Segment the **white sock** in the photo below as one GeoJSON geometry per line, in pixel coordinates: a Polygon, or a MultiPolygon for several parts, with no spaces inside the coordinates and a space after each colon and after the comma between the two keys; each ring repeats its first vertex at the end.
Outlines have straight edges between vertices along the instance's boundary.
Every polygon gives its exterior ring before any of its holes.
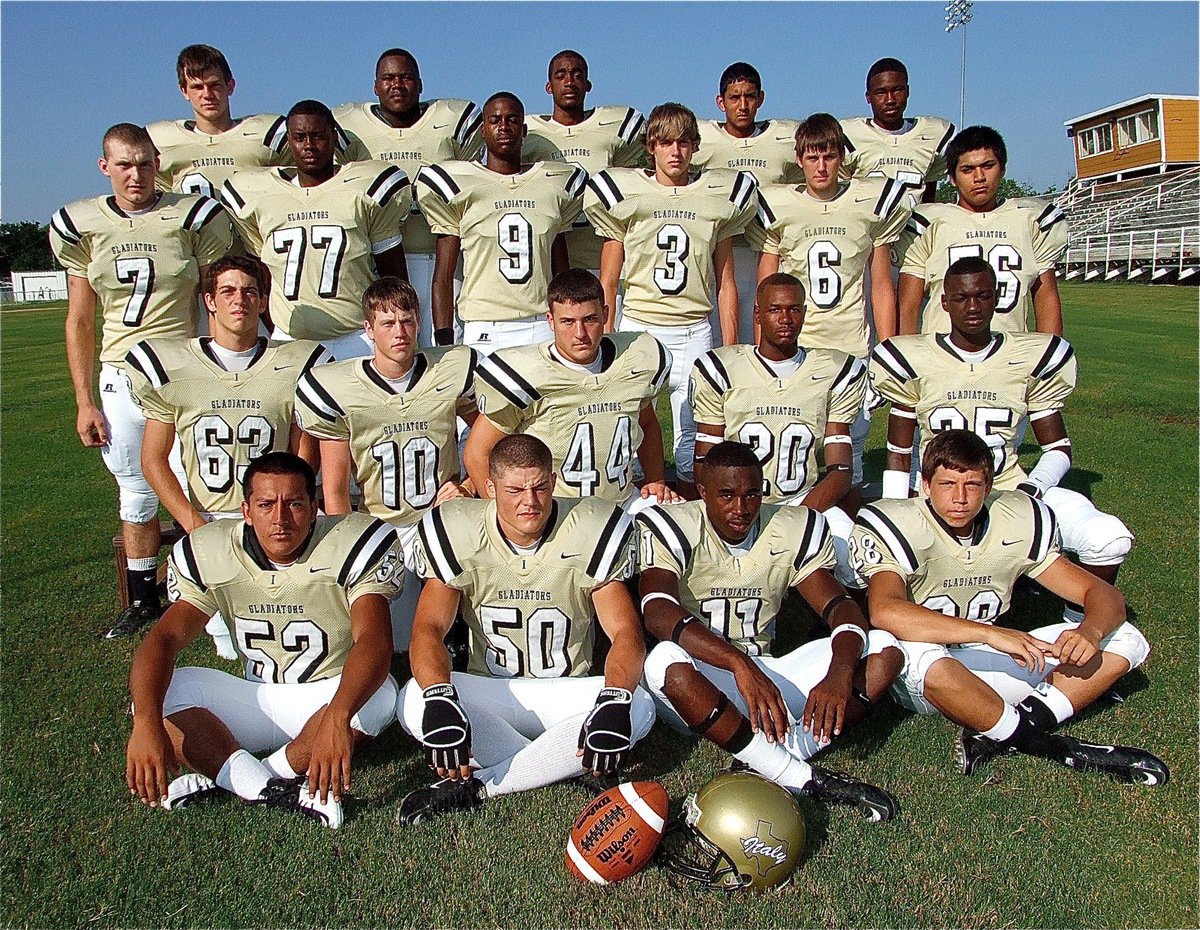
{"type": "Polygon", "coordinates": [[[153,570],[157,567],[157,557],[151,556],[143,558],[127,558],[127,565],[130,571],[147,572],[153,570]]]}
{"type": "Polygon", "coordinates": [[[262,765],[275,777],[291,779],[297,777],[298,773],[294,771],[286,755],[287,744],[277,750],[262,760],[262,765]]]}
{"type": "Polygon", "coordinates": [[[806,762],[793,756],[782,744],[769,742],[760,730],[754,734],[749,744],[733,756],[769,779],[787,788],[801,789],[811,780],[812,774],[811,766],[806,762]]]}
{"type": "Polygon", "coordinates": [[[1051,683],[1044,681],[1037,686],[1034,693],[1053,713],[1057,723],[1061,724],[1074,715],[1075,710],[1069,698],[1059,689],[1051,683]]]}
{"type": "Polygon", "coordinates": [[[576,756],[580,730],[586,715],[580,715],[563,721],[547,730],[510,757],[492,766],[478,770],[475,774],[484,784],[489,797],[528,790],[566,780],[583,772],[581,758],[576,756]]]}
{"type": "Polygon", "coordinates": [[[1021,717],[1013,706],[1005,704],[1000,717],[996,723],[986,730],[981,731],[981,735],[997,742],[1003,742],[1011,737],[1016,731],[1021,717]]]}
{"type": "Polygon", "coordinates": [[[257,801],[269,780],[273,777],[269,769],[249,752],[240,748],[226,760],[215,778],[216,784],[248,801],[257,801]]]}

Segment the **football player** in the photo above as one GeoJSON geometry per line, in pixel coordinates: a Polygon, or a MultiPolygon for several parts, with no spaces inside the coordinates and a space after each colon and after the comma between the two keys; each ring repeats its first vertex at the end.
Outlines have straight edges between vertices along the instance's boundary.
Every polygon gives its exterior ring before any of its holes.
{"type": "Polygon", "coordinates": [[[805,292],[798,278],[778,272],[762,280],[755,305],[756,322],[760,333],[757,346],[733,345],[712,350],[698,359],[691,375],[691,406],[697,429],[696,473],[703,474],[708,450],[728,437],[752,448],[765,474],[763,492],[769,504],[801,504],[823,513],[835,538],[843,582],[851,580],[845,549],[853,524],[842,505],[851,490],[851,424],[862,410],[867,384],[866,364],[838,350],[800,345],[805,332],[805,292]],[[818,473],[818,442],[826,473],[818,473]]]}
{"type": "MultiPolygon", "coordinates": [[[[1062,547],[1076,554],[1085,568],[1112,584],[1133,543],[1133,535],[1119,518],[1099,511],[1084,495],[1057,486],[1072,465],[1071,445],[1060,410],[1076,384],[1077,363],[1072,346],[1059,336],[1041,333],[993,332],[991,327],[997,301],[996,273],[984,258],[972,256],[956,260],[947,271],[940,302],[949,319],[949,334],[901,336],[878,345],[872,356],[869,375],[874,393],[892,403],[888,424],[888,451],[883,492],[885,497],[907,497],[909,470],[915,427],[919,426],[923,450],[936,433],[952,428],[975,431],[993,451],[994,487],[1018,489],[1046,502],[1062,532],[1062,547]],[[1043,453],[1028,475],[1018,463],[1017,423],[1028,415],[1043,453]]],[[[1068,606],[1065,618],[1079,621],[1082,616],[1077,607],[1068,606]]]]}
{"type": "Polygon", "coordinates": [[[743,443],[727,441],[712,447],[697,481],[702,499],[670,507],[650,507],[637,516],[642,542],[640,590],[647,628],[659,641],[645,661],[645,679],[661,716],[677,729],[705,737],[754,770],[789,789],[820,800],[857,806],[871,821],[889,821],[895,812],[895,800],[885,791],[805,761],[864,716],[882,698],[899,671],[902,657],[891,634],[871,630],[860,608],[833,577],[834,549],[828,526],[818,511],[805,507],[763,506],[763,469],[754,451],[743,443]],[[790,588],[795,588],[833,632],[777,658],[770,655],[778,612],[790,588]]]}
{"type": "Polygon", "coordinates": [[[488,500],[454,499],[428,512],[420,523],[419,571],[426,580],[418,606],[410,652],[413,678],[401,692],[397,713],[404,728],[423,743],[429,764],[443,780],[409,794],[400,805],[399,822],[410,825],[447,811],[477,806],[486,799],[578,777],[586,784],[617,773],[632,747],[649,731],[654,719],[653,700],[639,685],[646,648],[638,615],[624,580],[634,572],[638,541],[631,517],[615,505],[594,497],[573,500],[552,498],[556,478],[549,449],[537,437],[514,434],[495,444],[489,465],[488,500]],[[467,672],[453,672],[444,639],[460,609],[470,629],[470,659],[467,672]],[[592,675],[592,649],[596,621],[612,643],[601,675],[592,675]]]}
{"type": "Polygon", "coordinates": [[[1038,198],[998,199],[999,186],[1006,172],[1007,150],[1000,134],[987,126],[971,126],[959,133],[946,148],[947,169],[958,194],[956,203],[932,203],[915,208],[897,248],[901,258],[898,292],[900,334],[948,331],[948,322],[938,310],[946,269],[957,259],[972,255],[985,258],[997,274],[996,330],[1026,332],[1030,307],[1034,314],[1036,331],[1063,335],[1061,305],[1054,268],[1067,243],[1067,222],[1064,212],[1054,203],[1038,198]],[[922,316],[922,302],[928,291],[929,300],[922,316]]]}
{"type": "Polygon", "coordinates": [[[482,359],[476,372],[476,389],[482,415],[471,430],[464,454],[474,487],[485,489],[491,450],[506,434],[525,433],[539,437],[552,451],[558,495],[568,497],[598,496],[623,506],[650,499],[676,500],[664,481],[663,439],[653,403],[670,371],[670,356],[660,343],[647,333],[603,333],[606,311],[602,287],[592,272],[575,268],[557,275],[549,286],[548,317],[555,341],[535,347],[506,349],[482,359]],[[632,483],[635,452],[646,477],[640,492],[632,483]]]}
{"type": "Polygon", "coordinates": [[[574,165],[545,162],[524,166],[520,158],[526,125],[522,102],[512,93],[498,92],[484,102],[482,131],[486,152],[484,162],[451,161],[423,167],[417,177],[417,198],[437,240],[431,305],[437,345],[448,345],[454,341],[454,272],[461,251],[464,262],[464,277],[456,309],[463,326],[463,343],[485,354],[507,346],[536,344],[552,336],[537,308],[545,305],[547,284],[554,274],[569,267],[564,234],[579,216],[586,171],[574,165]]]}
{"type": "MultiPolygon", "coordinates": [[[[645,119],[636,109],[623,106],[586,107],[586,94],[592,90],[586,59],[575,50],[562,50],[549,61],[546,91],[554,101],[552,114],[526,116],[526,132],[521,159],[528,164],[544,161],[560,161],[580,166],[590,174],[610,166],[636,167],[642,160],[645,119]]],[[[570,267],[587,269],[599,274],[602,241],[591,228],[585,216],[580,215],[566,237],[570,267]]]]}
{"type": "Polygon", "coordinates": [[[407,649],[419,583],[414,574],[417,523],[426,512],[446,499],[473,491],[460,485],[460,465],[456,434],[456,416],[473,425],[476,418],[474,379],[476,353],[465,346],[419,349],[420,316],[416,291],[409,283],[388,276],[372,283],[363,295],[364,331],[374,347],[374,358],[349,360],[309,371],[297,384],[296,415],[302,428],[320,441],[325,513],[350,513],[352,475],[362,493],[361,509],[397,528],[408,571],[400,598],[392,603],[393,639],[397,652],[407,649]]]}
{"type": "Polygon", "coordinates": [[[410,210],[412,191],[408,176],[397,166],[371,161],[338,166],[334,161],[337,127],[329,108],[316,100],[303,100],[294,105],[287,114],[288,143],[297,167],[240,171],[223,185],[222,197],[249,249],[259,256],[272,274],[270,308],[274,341],[301,339],[321,341],[336,359],[359,357],[373,351],[363,332],[361,297],[367,286],[380,275],[408,276],[400,226],[410,210]]]}
{"type": "Polygon", "coordinates": [[[650,333],[671,352],[672,363],[669,381],[676,472],[681,493],[694,497],[692,468],[695,427],[687,401],[688,377],[696,359],[713,346],[709,320],[715,283],[723,344],[737,343],[738,301],[732,242],[753,218],[755,180],[749,173],[713,168],[701,179],[690,166],[701,139],[694,114],[678,103],[666,103],[654,108],[647,124],[645,146],[653,161],[652,170],[612,168],[600,172],[589,179],[584,210],[604,241],[600,273],[609,315],[605,329],[650,333]],[[611,318],[621,280],[625,283],[624,304],[619,322],[611,318]]]}
{"type": "MultiPolygon", "coordinates": [[[[703,120],[699,122],[700,146],[693,159],[694,167],[702,171],[712,168],[743,170],[753,175],[759,184],[801,184],[805,178],[794,156],[794,138],[798,123],[793,120],[777,119],[758,121],[757,114],[765,99],[761,77],[756,68],[745,62],[735,62],[722,71],[716,103],[725,120],[703,120]]],[[[734,253],[739,299],[739,343],[753,343],[755,338],[752,317],[756,282],[756,256],[743,235],[734,238],[734,253]]]]}
{"type": "Polygon", "coordinates": [[[847,155],[841,167],[843,178],[887,177],[904,184],[914,199],[924,203],[934,203],[937,184],[946,174],[945,150],[955,132],[955,126],[946,120],[928,116],[905,118],[909,95],[908,72],[904,64],[895,58],[885,57],[872,64],[867,73],[865,98],[872,112],[871,117],[854,117],[840,120],[847,142],[847,155]]]}
{"type": "Polygon", "coordinates": [[[235,119],[231,115],[230,100],[235,88],[235,81],[225,56],[215,47],[197,44],[183,48],[177,57],[177,74],[180,91],[192,108],[192,118],[151,123],[147,129],[159,153],[159,166],[156,180],[160,189],[219,198],[222,185],[237,171],[290,163],[285,118],[276,114],[262,114],[235,119]]]}
{"type": "Polygon", "coordinates": [[[334,829],[342,824],[342,795],[351,788],[351,755],[395,720],[396,683],[388,673],[392,652],[386,599],[394,593],[401,560],[394,529],[369,515],[318,516],[313,470],[301,459],[287,452],[271,452],[254,460],[243,475],[243,523],[227,519],[202,526],[176,543],[171,556],[171,578],[178,597],[134,654],[129,684],[133,700],[133,727],[127,750],[126,784],[144,803],[171,809],[224,796],[296,811],[334,829]],[[234,620],[237,645],[246,662],[244,679],[209,667],[174,668],[177,657],[217,611],[234,620]],[[168,781],[184,762],[193,772],[168,781]]]}
{"type": "MultiPolygon", "coordinates": [[[[470,101],[450,98],[421,100],[423,85],[417,60],[408,50],[390,47],[378,57],[373,84],[377,102],[346,104],[332,111],[348,145],[341,155],[343,161],[374,159],[399,166],[410,179],[415,179],[421,166],[452,160],[477,161],[483,145],[479,132],[482,118],[478,107],[470,101]]],[[[416,291],[421,314],[419,331],[423,340],[432,340],[431,285],[434,269],[435,239],[415,200],[402,228],[409,279],[416,291]]]]}
{"type": "MultiPolygon", "coordinates": [[[[257,333],[267,284],[265,272],[255,258],[230,255],[205,268],[201,290],[212,336],[184,341],[173,339],[142,340],[132,348],[124,361],[134,399],[146,418],[141,455],[142,471],[159,500],[186,533],[215,518],[240,518],[240,491],[236,483],[254,458],[273,450],[299,451],[302,434],[293,417],[296,380],[308,368],[331,360],[327,350],[315,343],[300,341],[272,347],[257,333]],[[187,485],[181,485],[169,461],[179,436],[187,485]]],[[[207,627],[222,658],[238,657],[224,621],[218,613],[207,627]]]]}
{"type": "MultiPolygon", "coordinates": [[[[817,112],[800,124],[795,137],[795,158],[804,171],[804,187],[777,185],[760,187],[758,218],[747,230],[747,239],[759,255],[758,272],[760,280],[783,269],[807,283],[803,339],[806,346],[835,349],[865,360],[871,334],[867,326],[864,282],[870,272],[873,330],[879,339],[896,334],[896,297],[891,274],[890,245],[899,239],[909,215],[903,183],[890,179],[839,180],[845,141],[839,123],[829,114],[817,112]]],[[[852,485],[863,484],[862,456],[869,427],[869,418],[862,411],[852,420],[852,485]]]]}
{"type": "MultiPolygon", "coordinates": [[[[121,122],[105,132],[99,169],[111,182],[112,194],[75,202],[53,213],[49,235],[52,250],[68,274],[68,307],[65,331],[67,358],[77,409],[76,431],[85,446],[98,449],[118,484],[130,603],[107,634],[110,638],[131,634],[158,617],[157,558],[160,542],[158,500],[142,473],[140,458],[145,419],[131,396],[125,356],[140,339],[151,337],[187,339],[196,332],[196,294],[201,268],[221,258],[230,248],[233,234],[229,219],[218,202],[205,196],[155,191],[154,178],[158,163],[153,143],[144,128],[121,122]],[[102,316],[98,408],[93,395],[97,308],[102,316]]],[[[177,448],[171,461],[181,484],[186,481],[177,448]]]]}
{"type": "Polygon", "coordinates": [[[891,690],[897,703],[920,714],[941,714],[962,727],[956,750],[963,774],[975,774],[995,755],[1014,751],[1047,758],[1079,771],[1098,771],[1125,782],[1153,786],[1167,783],[1168,766],[1144,749],[1087,743],[1052,731],[1107,692],[1120,677],[1143,662],[1150,651],[1145,637],[1127,620],[1124,598],[1113,586],[1059,555],[1055,516],[1045,504],[1018,490],[992,490],[993,451],[975,432],[951,428],[930,440],[922,460],[922,498],[881,501],[860,510],[852,542],[852,560],[867,584],[871,622],[898,638],[906,663],[891,690]],[[1013,587],[1025,575],[1061,598],[1085,606],[1082,622],[1065,622],[1025,632],[997,624],[1011,606],[1013,587]]]}

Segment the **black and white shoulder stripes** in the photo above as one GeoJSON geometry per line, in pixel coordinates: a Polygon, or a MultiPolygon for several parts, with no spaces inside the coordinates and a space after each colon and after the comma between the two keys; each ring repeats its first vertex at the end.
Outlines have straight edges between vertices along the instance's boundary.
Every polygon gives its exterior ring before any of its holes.
{"type": "Polygon", "coordinates": [[[731,381],[726,369],[717,354],[715,350],[711,350],[697,358],[694,368],[720,395],[729,391],[731,387],[731,381]]]}
{"type": "Polygon", "coordinates": [[[872,352],[872,360],[885,370],[892,377],[898,381],[904,382],[917,379],[917,373],[892,340],[888,339],[878,344],[872,352]]]}
{"type": "Polygon", "coordinates": [[[603,170],[591,176],[586,186],[591,189],[601,203],[606,209],[611,210],[626,197],[607,170],[603,170]]]}
{"type": "Polygon", "coordinates": [[[694,548],[682,529],[669,512],[669,508],[658,506],[651,506],[638,513],[637,519],[648,531],[658,538],[672,555],[682,571],[686,571],[691,564],[694,548]]]}
{"type": "Polygon", "coordinates": [[[496,354],[480,356],[476,364],[476,372],[479,377],[503,396],[518,409],[522,410],[526,409],[541,397],[541,393],[510,364],[496,354]]]}
{"type": "Polygon", "coordinates": [[[418,172],[416,182],[424,185],[448,203],[462,191],[450,173],[440,165],[434,164],[421,167],[418,172]]]}
{"type": "Polygon", "coordinates": [[[344,587],[353,586],[376,564],[397,541],[396,529],[379,518],[373,518],[361,532],[350,550],[339,571],[338,583],[344,587]]]}
{"type": "Polygon", "coordinates": [[[443,507],[434,507],[423,516],[418,525],[418,535],[422,546],[429,557],[429,564],[439,581],[448,585],[464,571],[462,565],[455,555],[443,518],[443,507]]]}
{"type": "Polygon", "coordinates": [[[597,540],[586,570],[588,576],[601,582],[609,580],[622,554],[629,550],[634,526],[633,518],[621,508],[613,505],[611,513],[597,540]]]}
{"type": "Polygon", "coordinates": [[[66,242],[72,245],[78,245],[82,240],[82,236],[69,214],[66,207],[58,209],[52,216],[50,224],[56,233],[66,242]]]}
{"type": "Polygon", "coordinates": [[[367,197],[383,207],[387,205],[396,195],[410,185],[410,181],[404,171],[394,165],[390,165],[379,173],[368,187],[367,197]]]}
{"type": "Polygon", "coordinates": [[[482,122],[482,113],[476,104],[469,102],[463,112],[453,132],[453,138],[460,147],[466,146],[474,134],[480,129],[482,122]]]}
{"type": "Polygon", "coordinates": [[[859,512],[856,523],[872,532],[887,549],[895,562],[909,574],[915,574],[919,567],[917,556],[911,545],[897,525],[881,510],[874,506],[865,506],[859,512]]]}
{"type": "Polygon", "coordinates": [[[804,508],[807,512],[805,526],[793,565],[798,570],[819,556],[831,534],[826,519],[819,511],[809,508],[804,508]]]}
{"type": "Polygon", "coordinates": [[[1074,355],[1073,347],[1062,337],[1055,335],[1051,335],[1045,352],[1032,369],[1031,374],[1035,379],[1048,380],[1060,371],[1071,359],[1074,355]]]}
{"type": "Polygon", "coordinates": [[[297,381],[296,395],[298,400],[316,415],[329,422],[334,422],[346,416],[345,411],[329,392],[324,387],[316,376],[314,371],[310,366],[297,381]]]}
{"type": "Polygon", "coordinates": [[[162,389],[170,380],[166,367],[160,359],[148,341],[144,340],[134,345],[126,357],[126,363],[136,370],[156,389],[162,389]]]}

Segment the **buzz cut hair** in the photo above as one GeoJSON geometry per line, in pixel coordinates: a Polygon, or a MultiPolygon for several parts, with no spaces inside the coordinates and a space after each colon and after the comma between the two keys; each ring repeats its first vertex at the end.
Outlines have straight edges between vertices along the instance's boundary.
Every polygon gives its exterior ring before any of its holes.
{"type": "Polygon", "coordinates": [[[303,477],[307,494],[310,501],[316,501],[316,475],[309,463],[296,454],[285,451],[272,451],[254,459],[246,469],[241,482],[243,498],[248,503],[251,497],[254,477],[260,474],[281,475],[298,475],[303,477]]]}
{"type": "Polygon", "coordinates": [[[550,312],[553,313],[556,304],[571,304],[576,305],[597,302],[602,308],[605,300],[603,289],[596,275],[587,269],[571,268],[556,274],[549,284],[547,294],[547,301],[550,312]]]}
{"type": "Polygon", "coordinates": [[[945,156],[949,176],[953,179],[959,159],[967,153],[982,150],[991,150],[999,161],[1002,169],[1007,167],[1007,151],[1003,138],[999,132],[989,126],[975,125],[964,129],[956,135],[946,147],[945,156]]]}
{"type": "Polygon", "coordinates": [[[157,150],[147,130],[143,127],[132,123],[124,122],[113,125],[106,130],[102,139],[102,154],[107,159],[111,143],[121,143],[133,147],[147,147],[157,155],[157,150]]]}
{"type": "Polygon", "coordinates": [[[880,74],[894,72],[902,75],[907,84],[909,77],[906,66],[898,59],[893,57],[884,57],[873,63],[868,70],[866,78],[866,82],[868,89],[871,81],[874,77],[880,74]]]}
{"type": "Polygon", "coordinates": [[[725,68],[720,77],[719,84],[719,93],[723,96],[730,84],[740,81],[745,81],[750,83],[754,86],[756,91],[762,93],[762,81],[759,71],[749,63],[742,61],[738,61],[725,68]]]}
{"type": "Polygon", "coordinates": [[[528,434],[513,434],[500,439],[493,448],[490,454],[488,466],[489,477],[494,483],[508,470],[516,468],[535,468],[548,474],[553,474],[553,457],[547,445],[536,437],[528,434]]]}
{"type": "Polygon", "coordinates": [[[573,59],[579,61],[583,66],[585,76],[587,75],[589,68],[586,58],[580,53],[572,49],[564,49],[553,55],[548,64],[548,79],[552,76],[556,63],[563,59],[573,59]]]}
{"type": "Polygon", "coordinates": [[[758,283],[755,294],[757,302],[762,300],[763,296],[768,289],[774,287],[792,287],[799,290],[802,301],[805,295],[805,289],[801,280],[792,274],[784,272],[776,272],[767,276],[758,283]]]}
{"type": "Polygon", "coordinates": [[[921,475],[925,482],[931,482],[937,470],[942,467],[955,472],[979,471],[984,473],[988,486],[992,484],[994,473],[994,463],[992,451],[981,437],[972,431],[960,429],[949,429],[937,433],[921,453],[921,475]]]}
{"type": "Polygon", "coordinates": [[[480,111],[485,112],[492,103],[498,100],[508,100],[516,104],[524,114],[524,105],[517,95],[509,91],[498,91],[487,98],[480,111]]]}
{"type": "Polygon", "coordinates": [[[233,76],[227,60],[221,51],[209,45],[203,44],[193,44],[182,49],[177,58],[177,74],[179,86],[184,89],[188,78],[201,78],[210,71],[218,71],[225,82],[232,80],[233,76]]]}
{"type": "Polygon", "coordinates": [[[698,125],[694,112],[678,102],[667,102],[657,106],[652,110],[646,123],[645,136],[645,147],[650,152],[658,142],[686,141],[699,144],[700,140],[698,125]]]}
{"type": "Polygon", "coordinates": [[[371,283],[364,292],[361,301],[365,320],[373,324],[379,313],[389,311],[399,314],[403,312],[411,313],[419,321],[419,298],[414,288],[410,283],[395,276],[384,276],[371,283]]]}
{"type": "MultiPolygon", "coordinates": [[[[763,471],[761,463],[749,445],[737,441],[727,440],[714,445],[708,450],[703,459],[704,469],[702,475],[708,476],[717,469],[732,468],[753,470],[761,480],[763,471]]],[[[707,485],[707,477],[702,479],[707,485]]]]}
{"type": "Polygon", "coordinates": [[[247,255],[227,255],[204,267],[201,278],[201,293],[207,295],[215,295],[218,281],[221,275],[230,271],[241,272],[254,279],[264,297],[269,287],[269,280],[265,266],[257,258],[247,255]]]}
{"type": "Polygon", "coordinates": [[[997,280],[995,271],[989,262],[981,256],[972,255],[959,258],[950,264],[943,277],[944,281],[952,277],[958,277],[982,273],[988,275],[994,286],[997,280]]]}
{"type": "Polygon", "coordinates": [[[331,130],[336,131],[336,122],[329,107],[322,102],[312,99],[306,99],[298,102],[291,107],[286,115],[286,120],[289,124],[295,116],[314,116],[323,117],[327,122],[331,130]]]}
{"type": "Polygon", "coordinates": [[[419,77],[420,72],[419,65],[415,57],[412,53],[405,49],[397,47],[393,47],[385,50],[379,55],[375,67],[376,74],[378,74],[379,69],[384,60],[391,57],[401,57],[407,59],[413,66],[419,77]]]}
{"type": "Polygon", "coordinates": [[[846,141],[840,122],[832,115],[821,111],[811,115],[799,124],[795,133],[795,151],[800,157],[807,152],[837,152],[845,155],[846,141]]]}

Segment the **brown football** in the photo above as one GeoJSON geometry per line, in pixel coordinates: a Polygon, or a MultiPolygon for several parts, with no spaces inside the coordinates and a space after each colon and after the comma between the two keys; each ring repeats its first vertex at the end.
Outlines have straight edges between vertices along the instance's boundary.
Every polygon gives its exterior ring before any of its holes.
{"type": "Polygon", "coordinates": [[[668,811],[668,796],[663,786],[656,781],[625,782],[594,798],[575,819],[567,844],[566,864],[568,871],[580,878],[596,884],[606,884],[622,880],[636,873],[650,861],[661,840],[668,811]]]}

